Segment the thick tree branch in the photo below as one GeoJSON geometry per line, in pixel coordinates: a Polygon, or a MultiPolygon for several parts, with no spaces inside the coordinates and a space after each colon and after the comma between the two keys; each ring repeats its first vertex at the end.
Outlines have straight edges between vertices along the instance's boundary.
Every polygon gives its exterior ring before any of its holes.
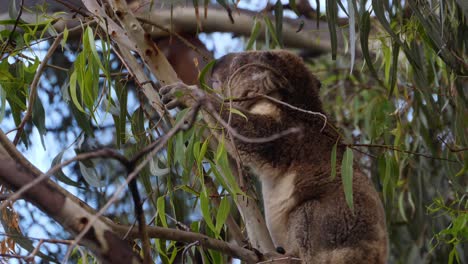
{"type": "MultiPolygon", "coordinates": [[[[150,14],[140,13],[139,17],[173,31],[189,33],[200,32],[210,33],[215,32],[231,32],[237,35],[250,36],[255,21],[259,22],[261,26],[261,32],[265,30],[265,25],[263,19],[263,14],[247,10],[239,9],[239,12],[233,12],[234,23],[230,22],[225,10],[215,7],[210,7],[207,17],[202,19],[198,19],[192,7],[185,7],[179,6],[174,8],[173,13],[168,9],[153,9],[150,14]],[[198,26],[197,21],[201,24],[201,31],[198,26]]],[[[299,48],[308,50],[318,54],[326,53],[330,51],[331,44],[329,36],[328,26],[327,22],[320,22],[319,28],[316,27],[316,21],[307,19],[299,21],[285,18],[283,25],[283,37],[285,46],[295,48],[299,48]],[[296,32],[300,26],[303,21],[304,26],[300,32],[296,32]]],[[[148,25],[146,30],[154,37],[159,37],[168,36],[167,32],[156,27],[148,25]]],[[[342,34],[338,33],[339,38],[339,46],[342,46],[342,34]]],[[[259,39],[264,41],[264,34],[260,34],[259,39]]]]}
{"type": "MultiPolygon", "coordinates": [[[[87,226],[92,216],[83,206],[68,198],[48,180],[38,183],[24,192],[23,197],[28,201],[34,204],[72,233],[77,234],[81,232],[85,226],[87,226]]],[[[94,252],[99,259],[105,263],[140,263],[141,259],[132,250],[131,246],[116,236],[108,225],[101,220],[98,220],[91,224],[91,227],[85,236],[87,238],[80,243],[94,252]]],[[[9,157],[4,152],[0,154],[0,181],[13,190],[17,190],[31,182],[36,178],[30,171],[9,157]]]]}
{"type": "MultiPolygon", "coordinates": [[[[224,241],[215,239],[202,234],[169,228],[166,228],[154,226],[148,226],[147,229],[149,237],[183,242],[187,243],[200,242],[201,246],[215,250],[240,259],[249,263],[255,263],[260,260],[257,255],[252,251],[229,243],[224,241]]],[[[139,238],[138,228],[135,227],[113,224],[112,227],[115,232],[123,234],[129,233],[129,238],[139,238]]]]}

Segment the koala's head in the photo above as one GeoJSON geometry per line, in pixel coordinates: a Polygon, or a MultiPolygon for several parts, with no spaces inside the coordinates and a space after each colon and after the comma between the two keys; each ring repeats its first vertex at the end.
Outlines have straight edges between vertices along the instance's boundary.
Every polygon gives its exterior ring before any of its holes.
{"type": "MultiPolygon", "coordinates": [[[[272,96],[292,105],[305,109],[315,111],[321,111],[321,105],[318,93],[320,86],[320,82],[312,75],[304,64],[301,58],[294,54],[283,50],[277,51],[255,51],[235,53],[228,54],[218,59],[212,70],[212,85],[214,89],[220,92],[227,97],[240,98],[253,96],[257,94],[263,94],[272,96]]],[[[239,102],[238,105],[247,109],[256,101],[253,100],[239,102]]]]}

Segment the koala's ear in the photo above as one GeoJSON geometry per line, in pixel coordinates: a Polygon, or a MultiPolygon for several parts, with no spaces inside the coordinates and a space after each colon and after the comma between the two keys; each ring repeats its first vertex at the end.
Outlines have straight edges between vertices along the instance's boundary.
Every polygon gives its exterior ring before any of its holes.
{"type": "Polygon", "coordinates": [[[216,73],[229,71],[230,66],[232,61],[236,55],[235,53],[230,53],[228,54],[223,56],[216,60],[216,61],[212,68],[212,73],[216,73]]]}

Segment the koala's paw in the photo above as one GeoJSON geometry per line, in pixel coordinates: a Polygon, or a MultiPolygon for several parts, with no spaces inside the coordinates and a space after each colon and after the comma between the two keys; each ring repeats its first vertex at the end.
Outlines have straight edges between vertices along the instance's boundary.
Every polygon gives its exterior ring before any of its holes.
{"type": "Polygon", "coordinates": [[[159,92],[160,92],[162,102],[165,104],[167,109],[173,109],[177,107],[187,107],[193,105],[194,98],[192,94],[196,87],[187,85],[181,82],[176,83],[162,87],[159,92]]]}

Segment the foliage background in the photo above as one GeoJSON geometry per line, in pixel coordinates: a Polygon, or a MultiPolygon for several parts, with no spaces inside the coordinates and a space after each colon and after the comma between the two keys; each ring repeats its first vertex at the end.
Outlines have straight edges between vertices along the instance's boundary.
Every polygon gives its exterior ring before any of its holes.
{"type": "MultiPolygon", "coordinates": [[[[357,50],[351,49],[345,54],[332,49],[330,54],[306,59],[312,70],[323,83],[321,93],[325,108],[343,135],[346,143],[355,150],[355,159],[370,176],[381,193],[386,210],[391,252],[389,263],[468,263],[468,202],[467,193],[468,173],[467,139],[468,41],[468,5],[464,0],[426,1],[350,1],[344,3],[327,0],[323,12],[334,25],[334,11],[345,5],[353,4],[353,13],[346,7],[348,20],[356,24],[356,31],[343,26],[348,45],[356,38],[357,50]]],[[[130,155],[156,139],[163,130],[158,121],[160,116],[151,111],[111,49],[105,34],[90,25],[79,39],[64,39],[62,50],[52,57],[39,85],[38,96],[34,103],[32,122],[27,124],[19,147],[35,164],[44,169],[76,154],[108,145],[130,155]]],[[[182,222],[195,231],[201,230],[214,237],[225,238],[222,223],[226,211],[236,212],[229,195],[223,196],[220,208],[210,205],[202,175],[204,168],[220,184],[218,173],[208,162],[215,160],[220,151],[206,151],[199,125],[174,137],[166,150],[158,156],[139,178],[139,187],[145,198],[144,210],[151,224],[174,227],[182,222]],[[170,174],[160,167],[170,166],[170,174]]],[[[51,32],[52,16],[37,24],[21,24],[16,32],[6,29],[0,32],[2,59],[0,63],[0,126],[5,132],[18,126],[29,102],[30,86],[44,51],[49,47],[46,35],[51,32]]],[[[54,178],[95,208],[102,206],[124,180],[123,169],[116,162],[94,160],[69,166],[54,178]]],[[[27,237],[40,237],[68,238],[63,229],[28,203],[20,201],[15,204],[16,212],[2,212],[3,238],[0,248],[3,253],[31,251],[38,241],[27,237]]],[[[130,195],[126,193],[107,213],[112,218],[121,223],[135,222],[130,195]]],[[[184,245],[154,239],[153,248],[163,263],[174,261],[184,245]]],[[[257,50],[281,46],[280,21],[274,22],[266,33],[271,37],[269,42],[255,42],[257,50]]],[[[58,259],[64,254],[64,246],[49,244],[41,248],[44,253],[58,259]]],[[[215,263],[227,261],[226,257],[213,251],[203,251],[215,263]]],[[[243,47],[248,49],[256,34],[248,38],[235,37],[243,47]]],[[[227,194],[235,183],[218,186],[220,194],[227,194]]],[[[332,42],[337,29],[330,25],[332,42]]],[[[206,42],[219,41],[207,34],[206,42]]],[[[12,20],[3,20],[2,24],[12,24],[12,20]]],[[[84,256],[76,253],[75,260],[84,256]]]]}

